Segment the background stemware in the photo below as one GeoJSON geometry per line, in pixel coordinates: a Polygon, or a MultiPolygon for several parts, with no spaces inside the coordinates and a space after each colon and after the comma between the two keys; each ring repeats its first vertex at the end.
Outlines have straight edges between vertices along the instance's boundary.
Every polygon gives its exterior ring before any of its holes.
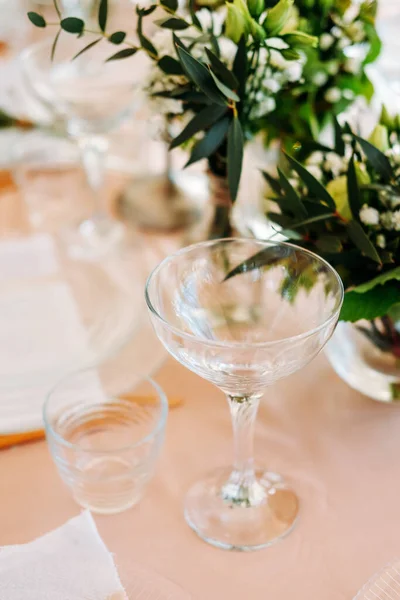
{"type": "Polygon", "coordinates": [[[24,50],[21,55],[21,67],[29,88],[36,97],[49,108],[56,117],[64,119],[68,134],[78,142],[88,183],[92,191],[96,206],[93,216],[80,222],[78,228],[70,232],[69,239],[70,245],[75,254],[98,255],[121,239],[123,232],[122,224],[110,217],[105,209],[103,196],[105,163],[108,148],[107,133],[121,124],[132,112],[138,99],[138,86],[142,71],[138,59],[106,62],[113,53],[113,47],[105,42],[97,44],[87,52],[77,55],[88,43],[97,40],[92,36],[85,36],[84,40],[61,35],[58,41],[56,49],[52,58],[52,39],[43,41],[33,45],[24,50]]]}
{"type": "Polygon", "coordinates": [[[302,368],[314,358],[332,335],[338,318],[343,297],[343,288],[339,276],[327,263],[312,253],[292,245],[241,239],[226,239],[193,245],[164,260],[149,277],[146,290],[146,299],[157,335],[170,353],[185,366],[216,385],[226,394],[232,418],[234,437],[234,469],[222,469],[212,473],[192,487],[186,498],[185,515],[189,524],[203,539],[217,546],[230,549],[251,550],[266,546],[289,532],[294,524],[298,510],[298,498],[281,476],[255,466],[253,452],[254,425],[260,400],[266,387],[302,368]],[[245,268],[238,269],[245,262],[245,268]]]}

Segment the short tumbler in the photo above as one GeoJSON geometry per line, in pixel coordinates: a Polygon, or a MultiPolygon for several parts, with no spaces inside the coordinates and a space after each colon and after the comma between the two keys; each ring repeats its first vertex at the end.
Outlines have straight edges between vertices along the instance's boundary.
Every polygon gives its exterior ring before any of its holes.
{"type": "Polygon", "coordinates": [[[105,365],[79,372],[63,379],[49,394],[44,406],[44,419],[47,439],[52,457],[64,482],[71,488],[74,498],[78,504],[96,513],[109,514],[120,512],[136,504],[141,498],[149,481],[153,475],[164,437],[168,408],[166,396],[158,385],[149,378],[125,373],[123,378],[105,365]]]}

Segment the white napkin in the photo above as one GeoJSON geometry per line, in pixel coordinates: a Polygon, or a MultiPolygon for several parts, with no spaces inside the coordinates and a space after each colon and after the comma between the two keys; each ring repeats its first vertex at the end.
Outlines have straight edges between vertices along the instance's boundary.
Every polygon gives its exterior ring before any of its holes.
{"type": "Polygon", "coordinates": [[[87,511],[69,521],[61,527],[28,544],[0,548],[0,600],[127,600],[111,554],[100,537],[90,513],[87,511]]]}

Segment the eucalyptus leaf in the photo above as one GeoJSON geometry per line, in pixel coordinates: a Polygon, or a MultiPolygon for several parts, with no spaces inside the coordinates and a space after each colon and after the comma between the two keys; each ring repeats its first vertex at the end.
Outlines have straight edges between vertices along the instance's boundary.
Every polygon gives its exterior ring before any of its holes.
{"type": "Polygon", "coordinates": [[[238,102],[240,101],[240,99],[236,93],[218,79],[214,73],[211,70],[209,71],[217,87],[223,95],[232,100],[238,102]]]}
{"type": "Polygon", "coordinates": [[[183,19],[175,17],[169,17],[164,19],[156,20],[155,23],[162,28],[173,30],[185,30],[191,25],[183,19]]]}
{"type": "Polygon", "coordinates": [[[329,219],[335,218],[335,216],[332,212],[332,214],[325,214],[313,216],[298,222],[293,223],[289,224],[291,229],[296,229],[315,223],[322,221],[325,221],[329,219]]]}
{"type": "Polygon", "coordinates": [[[217,122],[208,130],[203,138],[194,146],[189,159],[185,166],[188,166],[204,158],[207,158],[217,151],[226,137],[230,123],[230,118],[227,115],[217,122]]]}
{"type": "Polygon", "coordinates": [[[281,187],[285,193],[285,197],[288,203],[290,212],[296,217],[299,218],[304,219],[308,217],[308,214],[300,198],[288,179],[282,171],[278,167],[279,180],[281,187]]]}
{"type": "Polygon", "coordinates": [[[345,144],[343,138],[343,132],[341,127],[336,117],[334,117],[333,122],[334,126],[335,146],[335,152],[341,156],[344,157],[345,153],[345,144]]]}
{"type": "Polygon", "coordinates": [[[239,120],[236,115],[230,123],[228,134],[227,161],[228,177],[228,185],[232,202],[235,202],[237,196],[242,170],[244,146],[244,141],[242,128],[239,120]]]}
{"type": "Polygon", "coordinates": [[[348,201],[353,218],[357,221],[359,220],[359,214],[362,204],[360,196],[360,191],[357,179],[354,160],[354,154],[350,161],[348,166],[347,179],[347,189],[348,201]]]}
{"type": "Polygon", "coordinates": [[[188,6],[193,25],[201,31],[202,31],[202,27],[201,23],[196,14],[196,1],[194,0],[189,0],[189,6],[188,6]]]}
{"type": "Polygon", "coordinates": [[[354,322],[364,319],[369,320],[384,316],[388,313],[392,306],[400,302],[400,286],[392,282],[388,282],[383,286],[375,287],[362,294],[352,291],[346,292],[344,296],[344,300],[340,316],[340,320],[354,322]]]}
{"type": "Polygon", "coordinates": [[[166,55],[159,59],[157,65],[165,74],[170,75],[177,75],[179,76],[184,74],[183,69],[179,61],[174,58],[166,55]]]}
{"type": "Polygon", "coordinates": [[[281,247],[277,246],[271,246],[260,251],[241,263],[233,269],[225,276],[224,281],[226,281],[233,277],[243,273],[246,273],[264,267],[272,267],[287,260],[282,254],[281,247]]]}
{"type": "Polygon", "coordinates": [[[360,224],[356,221],[352,220],[346,226],[347,231],[350,238],[360,251],[366,256],[377,263],[381,264],[381,260],[379,255],[376,249],[370,240],[360,224]]]}
{"type": "Polygon", "coordinates": [[[73,61],[84,53],[89,50],[94,46],[98,44],[102,39],[103,38],[99,38],[95,40],[87,45],[78,52],[72,59],[73,61]]]}
{"type": "Polygon", "coordinates": [[[358,136],[353,134],[353,137],[357,140],[366,156],[372,166],[378,173],[383,179],[388,184],[394,177],[394,173],[389,161],[387,157],[378,149],[366,140],[358,136]]]}
{"type": "Polygon", "coordinates": [[[39,28],[45,28],[47,24],[43,16],[33,11],[28,11],[27,15],[32,24],[39,28]]]}
{"type": "Polygon", "coordinates": [[[377,286],[385,285],[387,282],[395,280],[400,281],[400,266],[381,274],[375,278],[367,282],[356,287],[353,291],[361,294],[367,292],[377,286]]]}
{"type": "MultiPolygon", "coordinates": [[[[233,64],[232,71],[236,78],[238,82],[238,86],[237,91],[239,98],[244,98],[245,97],[248,72],[248,65],[247,50],[246,41],[243,35],[239,42],[235,56],[233,64]]],[[[239,114],[243,109],[243,104],[240,104],[238,108],[239,114]]]]}
{"type": "Polygon", "coordinates": [[[332,197],[320,182],[304,167],[296,160],[288,154],[284,153],[285,156],[289,163],[292,168],[296,171],[303,182],[307,187],[310,194],[319,200],[325,203],[334,210],[336,209],[335,201],[332,197]]]}
{"type": "Polygon", "coordinates": [[[108,37],[108,41],[113,44],[115,45],[119,45],[120,44],[124,41],[126,37],[126,33],[122,31],[117,31],[112,34],[108,37]]]}
{"type": "MultiPolygon", "coordinates": [[[[205,65],[196,59],[178,43],[176,43],[176,48],[179,59],[187,75],[204,94],[209,97],[212,102],[222,105],[227,105],[227,100],[221,93],[215,83],[210,73],[205,65]]],[[[175,35],[173,39],[178,39],[175,35]]]]}
{"type": "Polygon", "coordinates": [[[336,236],[332,235],[323,235],[317,239],[316,243],[316,247],[323,252],[342,252],[342,244],[340,238],[336,236]]]}
{"type": "Polygon", "coordinates": [[[152,43],[143,33],[143,16],[146,16],[146,14],[150,14],[145,10],[152,12],[157,7],[153,6],[148,9],[144,10],[137,7],[138,20],[137,27],[137,33],[141,46],[152,59],[156,59],[158,55],[157,50],[152,43]]]}
{"type": "Polygon", "coordinates": [[[60,25],[63,30],[69,33],[77,34],[81,34],[84,29],[84,22],[82,19],[75,17],[66,17],[60,21],[60,25]]]}
{"type": "Polygon", "coordinates": [[[237,90],[239,83],[236,77],[233,72],[229,70],[225,64],[212,52],[205,46],[205,50],[209,61],[213,71],[217,76],[221,82],[225,84],[229,89],[233,90],[237,90]]]}
{"type": "Polygon", "coordinates": [[[197,133],[207,129],[222,117],[227,111],[227,107],[213,104],[205,107],[198,113],[191,120],[177,137],[173,139],[170,145],[170,149],[177,147],[193,137],[197,133]]]}
{"type": "Polygon", "coordinates": [[[175,13],[178,7],[178,0],[160,0],[160,5],[172,12],[175,13]]]}
{"type": "Polygon", "coordinates": [[[269,185],[273,192],[278,196],[280,196],[282,192],[282,189],[280,184],[278,180],[271,175],[266,171],[262,171],[262,174],[264,178],[269,185]]]}
{"type": "Polygon", "coordinates": [[[107,23],[108,13],[108,0],[100,0],[99,4],[98,17],[98,23],[101,31],[105,33],[107,23]]]}
{"type": "Polygon", "coordinates": [[[109,62],[114,60],[118,60],[130,57],[134,55],[138,50],[138,48],[126,48],[114,54],[107,59],[106,62],[109,62]]]}

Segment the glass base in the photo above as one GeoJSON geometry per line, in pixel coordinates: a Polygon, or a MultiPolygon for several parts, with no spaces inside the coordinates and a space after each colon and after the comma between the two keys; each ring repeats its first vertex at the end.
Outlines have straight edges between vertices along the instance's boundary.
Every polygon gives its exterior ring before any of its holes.
{"type": "Polygon", "coordinates": [[[68,254],[74,258],[93,260],[100,258],[109,252],[121,242],[124,236],[125,228],[121,222],[113,219],[107,215],[96,215],[81,222],[74,228],[69,228],[63,232],[63,238],[68,250],[68,254]]]}
{"type": "Polygon", "coordinates": [[[287,535],[293,528],[297,517],[299,505],[298,499],[294,492],[287,486],[279,475],[258,469],[255,477],[250,484],[245,486],[238,484],[232,471],[227,468],[213,472],[190,489],[185,499],[185,518],[190,527],[206,542],[222,549],[245,551],[251,551],[267,547],[287,535]]]}

